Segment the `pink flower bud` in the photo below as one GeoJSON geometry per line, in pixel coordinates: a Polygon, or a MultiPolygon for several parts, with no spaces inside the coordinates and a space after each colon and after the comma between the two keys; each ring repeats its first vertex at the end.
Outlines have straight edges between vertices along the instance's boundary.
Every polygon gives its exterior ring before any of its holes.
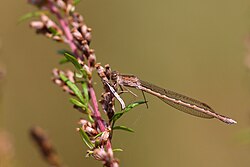
{"type": "Polygon", "coordinates": [[[30,23],[30,27],[37,29],[42,29],[44,27],[44,23],[40,21],[33,21],[30,23]]]}
{"type": "Polygon", "coordinates": [[[82,41],[83,40],[83,36],[82,35],[78,30],[74,29],[72,33],[72,34],[74,37],[75,38],[78,40],[82,41]]]}
{"type": "Polygon", "coordinates": [[[105,161],[106,157],[107,159],[107,154],[104,149],[95,149],[93,153],[93,157],[97,160],[101,161],[105,161]]]}
{"type": "Polygon", "coordinates": [[[64,1],[60,0],[57,0],[56,3],[58,7],[62,9],[66,9],[66,5],[64,1]]]}

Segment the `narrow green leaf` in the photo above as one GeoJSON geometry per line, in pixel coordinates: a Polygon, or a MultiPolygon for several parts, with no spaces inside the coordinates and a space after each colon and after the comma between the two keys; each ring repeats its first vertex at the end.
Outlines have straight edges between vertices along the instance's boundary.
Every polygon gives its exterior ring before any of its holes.
{"type": "Polygon", "coordinates": [[[84,109],[88,108],[86,106],[86,105],[79,101],[73,98],[68,99],[70,100],[70,102],[78,107],[80,107],[84,109]]]}
{"type": "Polygon", "coordinates": [[[96,138],[101,136],[104,132],[101,132],[94,137],[96,140],[96,138]]]}
{"type": "Polygon", "coordinates": [[[64,56],[59,62],[59,64],[64,64],[70,62],[64,55],[66,54],[64,53],[67,53],[71,55],[74,55],[72,52],[64,49],[61,49],[57,51],[57,53],[64,56]]]}
{"type": "Polygon", "coordinates": [[[142,104],[146,103],[146,101],[137,101],[139,102],[135,102],[131,104],[130,104],[126,107],[124,111],[125,113],[129,111],[133,108],[142,104]]]}
{"type": "Polygon", "coordinates": [[[61,49],[57,51],[57,53],[64,56],[63,59],[62,58],[59,62],[59,64],[64,64],[68,62],[70,62],[65,56],[64,57],[65,53],[67,53],[71,55],[74,55],[71,51],[63,49],[61,49]]]}
{"type": "Polygon", "coordinates": [[[120,112],[116,112],[112,118],[111,120],[115,121],[114,122],[118,120],[121,116],[124,116],[122,115],[128,112],[133,108],[142,104],[147,103],[144,101],[137,101],[139,102],[135,102],[133,103],[128,105],[124,110],[120,112]]]}
{"type": "Polygon", "coordinates": [[[92,123],[96,122],[95,121],[92,117],[90,113],[88,116],[89,117],[89,121],[92,123]]]}
{"type": "MultiPolygon", "coordinates": [[[[81,73],[79,73],[75,72],[75,77],[78,78],[83,78],[83,74],[81,73]]],[[[81,82],[81,81],[80,80],[80,82],[81,82]]]]}
{"type": "Polygon", "coordinates": [[[60,34],[55,28],[51,27],[48,28],[48,29],[52,34],[54,36],[60,35],[60,34]]]}
{"type": "Polygon", "coordinates": [[[84,68],[80,68],[82,69],[80,70],[83,75],[83,79],[84,77],[86,80],[87,76],[87,72],[84,68]]]}
{"type": "Polygon", "coordinates": [[[87,82],[82,82],[82,88],[84,97],[86,100],[88,104],[89,98],[88,89],[88,85],[87,82]]]}
{"type": "Polygon", "coordinates": [[[82,0],[74,0],[73,3],[75,5],[76,5],[82,0]]]}
{"type": "Polygon", "coordinates": [[[24,15],[20,17],[20,20],[19,18],[18,23],[20,23],[33,17],[37,17],[43,15],[41,14],[46,14],[49,12],[43,11],[37,11],[35,12],[31,12],[24,15]]]}
{"type": "Polygon", "coordinates": [[[115,121],[114,122],[118,120],[124,113],[125,112],[116,112],[113,116],[111,120],[115,121]]]}
{"type": "Polygon", "coordinates": [[[86,133],[84,132],[82,128],[79,128],[80,135],[84,143],[91,149],[95,148],[94,147],[93,143],[91,143],[90,139],[86,133]]]}
{"type": "Polygon", "coordinates": [[[117,149],[113,149],[113,152],[122,152],[123,150],[119,148],[115,148],[117,149]]]}
{"type": "Polygon", "coordinates": [[[134,130],[130,128],[123,126],[115,126],[114,125],[113,130],[122,130],[130,132],[134,132],[134,130]]]}
{"type": "Polygon", "coordinates": [[[59,62],[59,64],[64,64],[70,62],[67,58],[63,57],[65,58],[62,58],[59,62]]]}
{"type": "Polygon", "coordinates": [[[60,77],[68,86],[75,94],[83,104],[87,104],[86,103],[81,92],[77,86],[72,82],[63,74],[62,73],[59,75],[60,77]]]}
{"type": "Polygon", "coordinates": [[[76,58],[72,55],[66,52],[64,53],[66,54],[64,54],[67,59],[71,62],[72,62],[76,69],[80,72],[81,72],[82,67],[78,62],[76,58]]]}
{"type": "Polygon", "coordinates": [[[66,52],[67,53],[71,55],[74,55],[73,52],[70,51],[65,49],[61,49],[57,51],[57,53],[64,56],[66,52]]]}

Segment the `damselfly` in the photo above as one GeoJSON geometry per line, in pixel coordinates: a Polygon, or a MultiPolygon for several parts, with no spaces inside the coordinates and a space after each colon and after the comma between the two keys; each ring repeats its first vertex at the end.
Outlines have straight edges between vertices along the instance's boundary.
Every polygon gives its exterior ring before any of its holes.
{"type": "MultiPolygon", "coordinates": [[[[216,118],[227,124],[234,124],[238,123],[234,120],[228,117],[222,115],[215,112],[211,107],[204,103],[194,99],[178,93],[165,89],[159,87],[150,83],[141,80],[137,77],[133,75],[122,75],[115,71],[113,71],[111,75],[111,79],[113,80],[115,84],[117,84],[121,86],[125,86],[135,88],[151,94],[157,97],[169,105],[179,110],[192,115],[199,117],[211,119],[212,118],[216,118]]],[[[121,101],[119,98],[117,100],[121,101]]]]}

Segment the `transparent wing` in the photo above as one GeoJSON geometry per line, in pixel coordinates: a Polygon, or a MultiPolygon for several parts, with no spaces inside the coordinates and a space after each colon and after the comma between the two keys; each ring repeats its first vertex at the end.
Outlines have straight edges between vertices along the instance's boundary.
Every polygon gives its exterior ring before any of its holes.
{"type": "Polygon", "coordinates": [[[164,89],[150,83],[143,81],[140,80],[141,84],[141,86],[145,88],[144,91],[156,96],[163,101],[169,105],[179,110],[184,112],[198,117],[207,118],[214,118],[216,114],[217,115],[211,107],[204,103],[184,95],[168,90],[164,89]]]}

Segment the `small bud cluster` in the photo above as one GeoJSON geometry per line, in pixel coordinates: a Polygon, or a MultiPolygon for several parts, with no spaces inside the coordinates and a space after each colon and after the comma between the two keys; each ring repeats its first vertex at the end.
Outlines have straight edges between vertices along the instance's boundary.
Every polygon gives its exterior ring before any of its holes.
{"type": "Polygon", "coordinates": [[[92,156],[97,160],[102,161],[104,166],[111,166],[112,163],[112,167],[119,167],[119,161],[117,160],[116,159],[111,161],[111,160],[113,156],[111,152],[107,152],[102,148],[97,148],[92,152],[92,156]]]}
{"type": "Polygon", "coordinates": [[[54,40],[59,42],[63,42],[69,44],[75,56],[76,57],[87,61],[87,65],[91,68],[94,68],[96,62],[96,58],[94,50],[89,47],[92,38],[91,33],[92,29],[88,27],[85,23],[83,17],[79,13],[75,12],[75,7],[72,0],[29,0],[29,3],[35,5],[40,8],[48,10],[52,13],[55,14],[58,19],[59,24],[58,24],[47,16],[45,12],[40,16],[40,20],[31,22],[30,27],[36,30],[36,32],[54,40]]]}
{"type": "Polygon", "coordinates": [[[69,80],[70,81],[73,83],[75,83],[74,74],[72,71],[68,70],[65,72],[64,72],[61,70],[55,68],[55,70],[54,68],[52,72],[53,76],[52,81],[57,85],[63,89],[63,91],[64,91],[72,95],[75,95],[74,92],[70,89],[66,83],[67,82],[62,81],[61,77],[60,79],[60,74],[64,74],[69,80]]]}
{"type": "Polygon", "coordinates": [[[95,158],[97,160],[102,162],[104,166],[112,166],[112,167],[116,166],[118,167],[119,165],[118,160],[113,157],[113,151],[107,151],[103,148],[110,137],[111,129],[108,127],[104,132],[100,132],[100,131],[97,127],[96,123],[92,123],[84,119],[80,119],[80,121],[78,122],[80,126],[81,127],[76,129],[78,130],[79,132],[80,128],[87,134],[91,141],[95,146],[93,149],[89,150],[87,156],[91,156],[95,158]]]}
{"type": "Polygon", "coordinates": [[[80,121],[78,123],[85,132],[87,133],[90,138],[94,138],[99,132],[98,133],[97,127],[95,123],[91,123],[88,121],[84,119],[80,119],[80,121]]]}
{"type": "MultiPolygon", "coordinates": [[[[95,144],[96,147],[99,147],[105,145],[110,136],[111,129],[108,126],[107,129],[105,131],[101,132],[99,128],[97,127],[96,123],[92,123],[84,119],[79,119],[81,120],[77,123],[79,124],[81,129],[87,134],[93,144],[95,144]]],[[[76,129],[79,131],[79,128],[76,129]]]]}
{"type": "Polygon", "coordinates": [[[58,27],[56,23],[52,21],[49,17],[44,14],[43,13],[40,17],[40,21],[33,21],[30,23],[30,27],[35,29],[37,33],[45,35],[47,37],[59,42],[64,42],[65,40],[65,38],[61,35],[63,34],[61,29],[58,27]]]}

